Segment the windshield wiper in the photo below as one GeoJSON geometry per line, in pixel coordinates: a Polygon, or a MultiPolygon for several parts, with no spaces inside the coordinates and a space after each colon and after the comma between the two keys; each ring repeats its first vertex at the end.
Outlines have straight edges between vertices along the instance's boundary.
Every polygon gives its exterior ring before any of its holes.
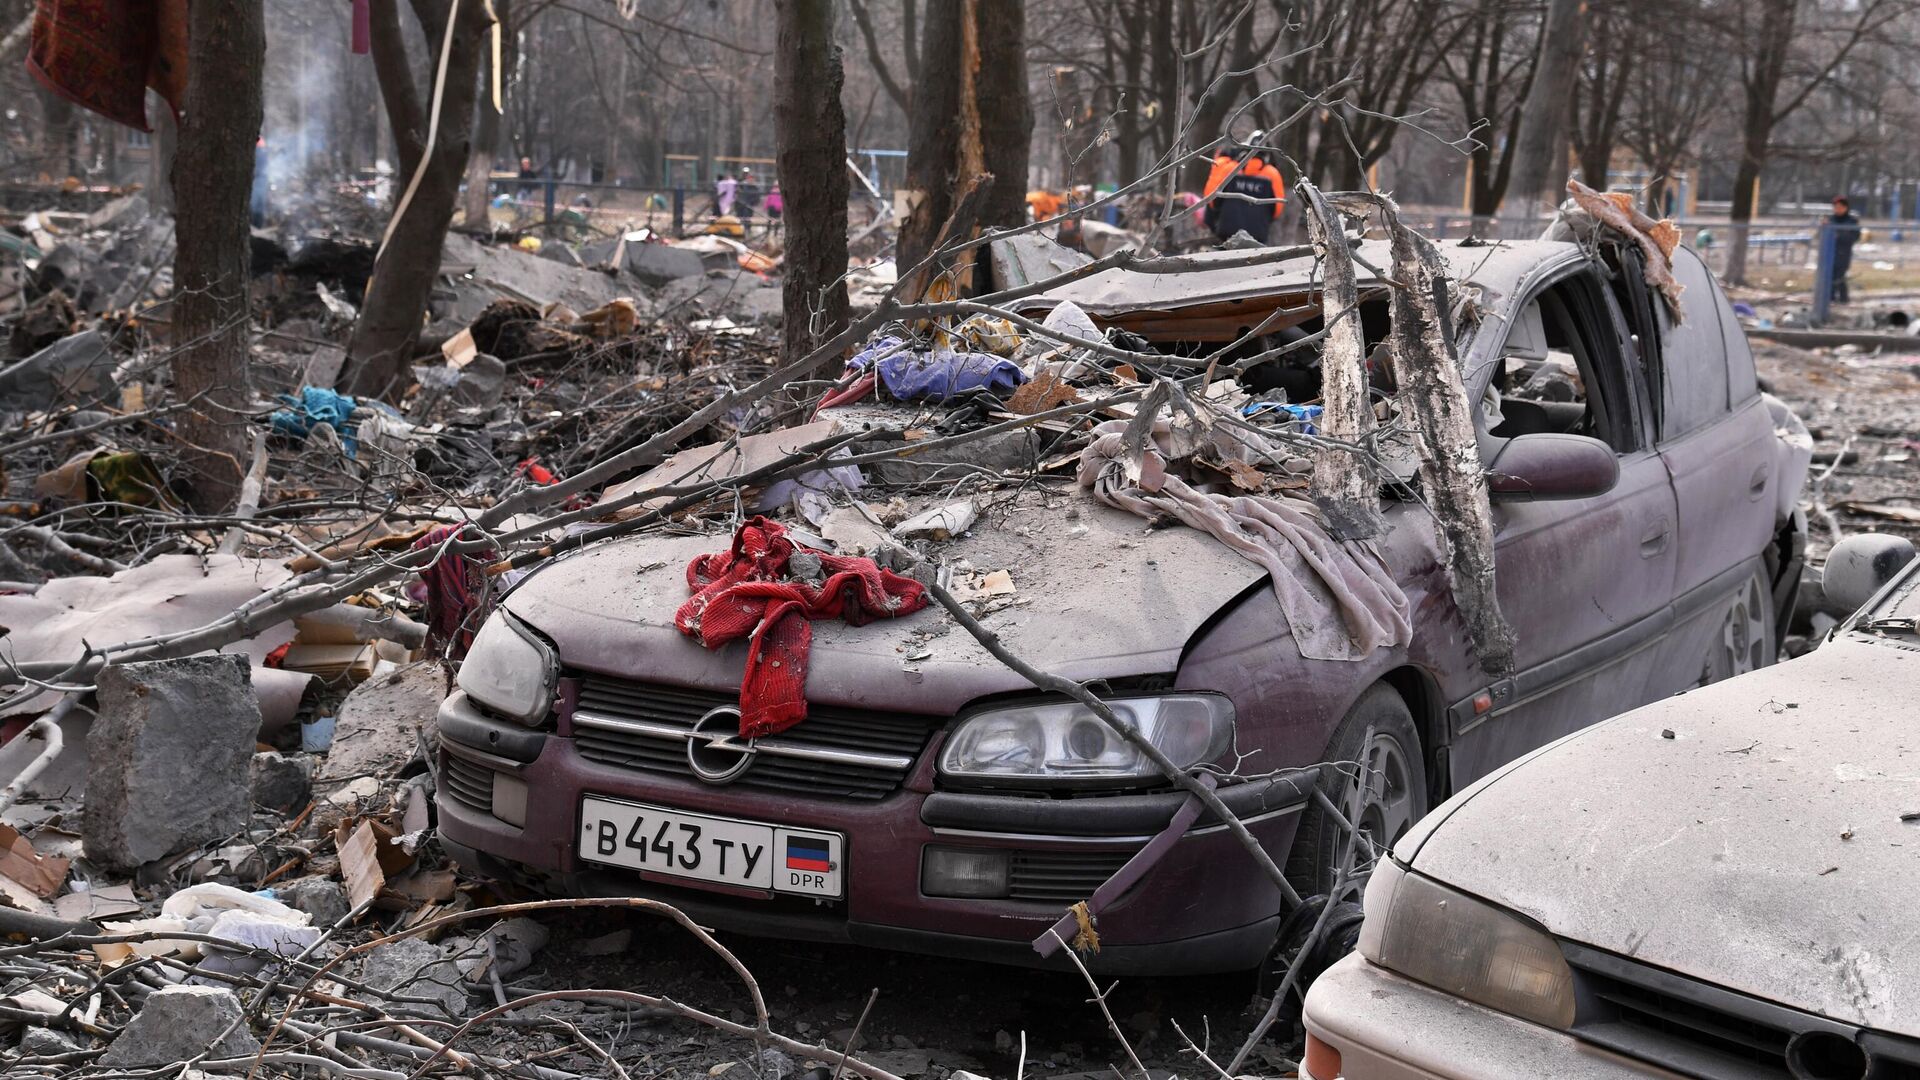
{"type": "Polygon", "coordinates": [[[1910,636],[1920,636],[1920,620],[1913,617],[1887,617],[1870,620],[1859,627],[1864,630],[1892,634],[1902,634],[1910,636]]]}

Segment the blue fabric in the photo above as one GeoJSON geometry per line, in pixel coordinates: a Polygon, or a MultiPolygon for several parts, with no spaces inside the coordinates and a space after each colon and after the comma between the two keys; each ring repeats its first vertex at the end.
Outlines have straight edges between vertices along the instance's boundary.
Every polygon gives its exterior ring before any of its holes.
{"type": "Polygon", "coordinates": [[[1266,413],[1272,413],[1285,418],[1285,422],[1298,423],[1299,433],[1310,435],[1318,434],[1316,423],[1324,413],[1324,406],[1288,404],[1273,402],[1252,402],[1243,407],[1243,416],[1253,417],[1266,413]]]}
{"type": "Polygon", "coordinates": [[[987,389],[997,393],[1012,389],[1028,380],[1025,372],[1010,360],[984,353],[931,352],[902,349],[903,341],[895,336],[886,336],[873,341],[849,362],[849,368],[857,370],[873,369],[889,395],[900,400],[923,400],[944,401],[978,389],[987,389]]]}
{"type": "Polygon", "coordinates": [[[350,457],[355,455],[357,446],[351,425],[351,416],[358,403],[354,398],[323,387],[306,386],[302,389],[298,398],[287,394],[278,395],[278,399],[289,407],[275,412],[270,417],[271,430],[276,434],[304,440],[316,426],[324,424],[340,433],[343,447],[350,457]]]}

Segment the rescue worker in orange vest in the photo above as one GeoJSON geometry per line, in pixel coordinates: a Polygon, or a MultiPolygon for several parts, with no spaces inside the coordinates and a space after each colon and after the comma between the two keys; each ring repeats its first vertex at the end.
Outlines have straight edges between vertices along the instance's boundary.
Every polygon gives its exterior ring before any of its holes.
{"type": "Polygon", "coordinates": [[[1208,202],[1204,215],[1205,224],[1223,241],[1243,230],[1263,245],[1269,243],[1272,224],[1279,216],[1284,205],[1285,187],[1281,174],[1257,149],[1264,137],[1264,132],[1254,132],[1245,145],[1237,148],[1231,143],[1224,144],[1215,159],[1204,192],[1208,202]]]}

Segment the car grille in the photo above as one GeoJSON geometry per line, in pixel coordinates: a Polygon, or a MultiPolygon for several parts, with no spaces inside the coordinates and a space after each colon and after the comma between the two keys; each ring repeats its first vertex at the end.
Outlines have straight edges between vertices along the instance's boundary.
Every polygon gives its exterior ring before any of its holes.
{"type": "MultiPolygon", "coordinates": [[[[899,788],[942,718],[904,713],[877,712],[810,704],[807,718],[784,733],[756,741],[757,757],[733,784],[745,788],[874,801],[899,788]]],[[[588,760],[617,767],[683,777],[695,776],[687,759],[686,736],[701,717],[715,708],[738,705],[737,693],[707,691],[583,676],[572,723],[575,748],[588,760]]]]}
{"type": "Polygon", "coordinates": [[[447,794],[458,803],[482,812],[491,813],[493,770],[446,752],[442,757],[444,765],[440,778],[447,794]]]}
{"type": "Polygon", "coordinates": [[[1920,1080],[1920,1044],[1776,1005],[1609,954],[1564,943],[1584,999],[1573,1032],[1584,1040],[1701,1080],[1749,1080],[1753,1078],[1791,1078],[1799,1074],[1790,1063],[1791,1056],[1821,1054],[1823,1040],[1828,1050],[1853,1044],[1864,1049],[1871,1065],[1817,1069],[1808,1074],[1876,1080],[1920,1080]]]}
{"type": "Polygon", "coordinates": [[[1068,851],[1015,851],[1011,857],[1008,897],[1017,900],[1074,903],[1086,899],[1132,857],[1134,852],[1124,851],[1074,852],[1068,851]]]}

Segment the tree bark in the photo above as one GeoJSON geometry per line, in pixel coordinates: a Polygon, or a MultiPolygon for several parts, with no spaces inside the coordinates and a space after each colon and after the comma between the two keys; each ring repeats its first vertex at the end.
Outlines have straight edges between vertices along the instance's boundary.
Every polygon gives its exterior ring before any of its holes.
{"type": "Polygon", "coordinates": [[[776,0],[777,24],[774,90],[778,165],[785,202],[786,238],[782,364],[795,363],[847,325],[850,303],[846,287],[849,180],[845,166],[846,120],[841,98],[843,79],[842,55],[834,40],[834,0],[776,0]]]}
{"type": "Polygon", "coordinates": [[[1549,0],[1535,73],[1522,112],[1510,192],[1517,201],[1515,219],[1528,231],[1560,204],[1567,176],[1569,149],[1568,123],[1569,111],[1584,45],[1585,23],[1582,0],[1549,0]]]}
{"type": "Polygon", "coordinates": [[[920,71],[913,93],[916,106],[910,117],[905,193],[909,208],[897,238],[897,262],[903,274],[930,252],[935,235],[952,210],[958,165],[960,113],[960,53],[963,4],[958,0],[931,4],[924,13],[920,71]]]}
{"type": "Polygon", "coordinates": [[[170,325],[177,352],[172,361],[173,388],[180,399],[195,402],[180,421],[181,459],[190,487],[190,503],[203,512],[218,512],[234,504],[244,478],[249,426],[249,206],[256,142],[263,119],[262,79],[265,51],[263,0],[195,0],[189,11],[189,77],[173,179],[177,208],[174,305],[170,325]]]}
{"type": "MultiPolygon", "coordinates": [[[[1030,144],[1034,122],[1026,79],[1025,10],[1022,0],[974,0],[978,64],[973,81],[981,147],[981,168],[995,177],[980,210],[980,225],[1010,227],[1026,223],[1030,144]]],[[[976,285],[984,286],[984,275],[977,276],[976,285]]]]}
{"type": "Polygon", "coordinates": [[[400,36],[396,0],[373,0],[375,66],[401,162],[401,191],[423,157],[426,167],[411,201],[399,216],[368,285],[364,304],[351,336],[341,382],[351,394],[390,397],[403,388],[457,199],[459,182],[468,162],[484,31],[487,25],[480,0],[444,0],[435,11],[430,0],[416,0],[416,11],[440,16],[420,20],[432,52],[426,59],[426,77],[417,82],[400,36]],[[430,151],[426,144],[431,118],[431,90],[445,37],[445,18],[455,18],[436,139],[430,151]],[[418,89],[423,84],[430,94],[423,100],[418,89]]]}
{"type": "MultiPolygon", "coordinates": [[[[1323,268],[1322,310],[1326,336],[1321,349],[1323,416],[1320,428],[1331,440],[1366,446],[1374,427],[1354,265],[1341,222],[1312,183],[1303,181],[1298,187],[1309,239],[1323,268]]],[[[1379,508],[1379,479],[1371,460],[1327,444],[1315,449],[1311,491],[1331,536],[1339,540],[1371,539],[1385,531],[1379,508]]]]}
{"type": "MultiPolygon", "coordinates": [[[[489,182],[499,138],[501,115],[494,109],[490,92],[476,91],[478,114],[467,171],[463,207],[463,223],[467,229],[490,229],[490,220],[488,210],[490,199],[489,182]]],[[[505,72],[512,70],[515,47],[509,14],[510,0],[494,0],[495,12],[503,28],[500,62],[503,70],[500,76],[504,97],[506,81],[505,72]]],[[[480,66],[484,74],[491,61],[490,57],[480,66]]]]}

